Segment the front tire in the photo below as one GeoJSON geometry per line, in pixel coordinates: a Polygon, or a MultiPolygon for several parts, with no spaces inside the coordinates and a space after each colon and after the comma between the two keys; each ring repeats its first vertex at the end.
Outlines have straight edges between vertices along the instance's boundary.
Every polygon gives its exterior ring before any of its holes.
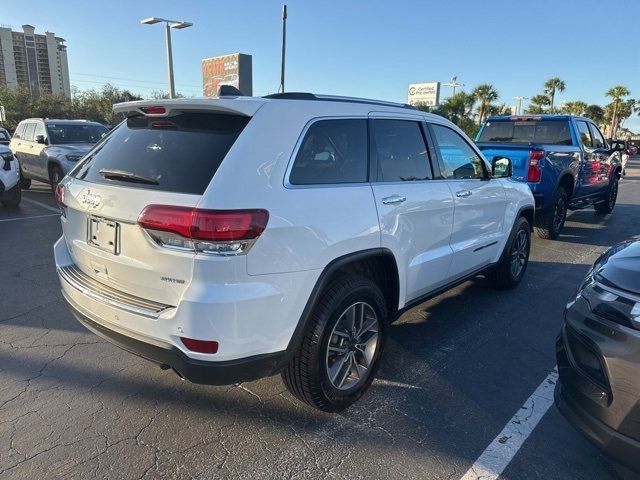
{"type": "Polygon", "coordinates": [[[530,234],[531,230],[530,225],[526,218],[520,217],[516,223],[508,240],[501,258],[498,264],[490,277],[495,287],[501,289],[508,289],[513,288],[519,284],[525,273],[528,263],[531,243],[530,234]]]}
{"type": "Polygon", "coordinates": [[[318,409],[328,412],[341,412],[361,397],[372,383],[377,370],[384,342],[388,314],[385,298],[377,284],[368,278],[357,276],[349,276],[334,280],[325,291],[314,310],[300,348],[282,373],[282,378],[288,390],[300,400],[318,409]]]}
{"type": "Polygon", "coordinates": [[[607,191],[605,199],[601,202],[594,205],[595,213],[604,214],[608,214],[612,212],[615,206],[617,200],[619,184],[618,186],[619,179],[614,178],[608,190],[607,191]]]}
{"type": "Polygon", "coordinates": [[[52,191],[55,195],[55,190],[58,183],[63,179],[64,175],[60,167],[56,166],[52,166],[50,170],[49,175],[50,183],[52,191]]]}
{"type": "Polygon", "coordinates": [[[563,187],[558,187],[554,196],[551,207],[545,212],[536,216],[535,221],[535,231],[540,238],[547,239],[556,239],[559,235],[564,225],[566,219],[568,204],[568,195],[563,187]]]}
{"type": "Polygon", "coordinates": [[[20,184],[16,184],[13,188],[5,192],[3,196],[1,202],[4,207],[13,208],[18,207],[21,202],[21,197],[22,197],[20,184]]]}
{"type": "Polygon", "coordinates": [[[20,175],[20,179],[19,183],[21,188],[27,190],[31,187],[32,181],[30,178],[26,178],[23,174],[22,169],[19,170],[20,175]]]}

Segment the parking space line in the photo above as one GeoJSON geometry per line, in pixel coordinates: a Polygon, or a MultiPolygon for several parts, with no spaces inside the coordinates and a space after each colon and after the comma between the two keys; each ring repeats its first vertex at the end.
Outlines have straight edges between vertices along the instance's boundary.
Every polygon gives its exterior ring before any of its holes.
{"type": "Polygon", "coordinates": [[[38,215],[22,217],[13,218],[5,219],[0,219],[0,223],[5,222],[17,221],[33,219],[50,217],[59,216],[61,216],[59,212],[55,214],[50,214],[38,215]]]}
{"type": "Polygon", "coordinates": [[[485,450],[460,480],[496,480],[514,457],[525,441],[554,402],[554,389],[558,379],[557,368],[554,368],[508,422],[503,429],[485,450]]]}
{"type": "Polygon", "coordinates": [[[60,213],[60,211],[57,207],[53,207],[44,203],[27,198],[23,196],[22,201],[35,205],[53,212],[60,213]]]}

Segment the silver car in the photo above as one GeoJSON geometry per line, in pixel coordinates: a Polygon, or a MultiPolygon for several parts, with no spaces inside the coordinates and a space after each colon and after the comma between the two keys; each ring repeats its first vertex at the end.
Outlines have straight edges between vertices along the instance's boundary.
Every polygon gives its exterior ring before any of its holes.
{"type": "Polygon", "coordinates": [[[21,121],[12,138],[9,146],[19,162],[22,188],[27,189],[31,186],[31,180],[38,180],[51,184],[54,188],[68,171],[72,169],[80,158],[99,140],[108,133],[108,129],[100,123],[81,120],[61,120],[33,118],[21,121]]]}

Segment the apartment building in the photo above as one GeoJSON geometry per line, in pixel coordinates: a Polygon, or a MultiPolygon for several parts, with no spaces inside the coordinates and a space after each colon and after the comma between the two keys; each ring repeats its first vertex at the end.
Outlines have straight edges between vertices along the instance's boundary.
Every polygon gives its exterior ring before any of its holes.
{"type": "Polygon", "coordinates": [[[67,55],[67,48],[63,39],[50,32],[44,34],[36,34],[33,25],[22,25],[22,32],[14,31],[10,28],[0,26],[0,85],[7,85],[12,88],[21,85],[27,86],[33,96],[38,96],[42,93],[63,94],[67,96],[71,95],[67,55]]]}

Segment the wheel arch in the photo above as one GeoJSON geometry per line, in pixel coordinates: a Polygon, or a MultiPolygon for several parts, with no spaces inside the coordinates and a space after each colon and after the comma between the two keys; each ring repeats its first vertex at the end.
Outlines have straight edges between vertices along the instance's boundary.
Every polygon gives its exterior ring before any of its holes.
{"type": "Polygon", "coordinates": [[[396,260],[391,250],[384,248],[374,248],[355,252],[336,258],[325,267],[319,277],[311,293],[288,345],[287,352],[292,355],[296,352],[303,338],[314,309],[320,299],[321,295],[326,288],[334,279],[351,274],[361,274],[372,277],[381,289],[387,302],[389,319],[392,319],[398,310],[400,286],[399,281],[399,274],[396,260]]]}
{"type": "Polygon", "coordinates": [[[555,187],[554,192],[560,187],[564,188],[567,194],[568,200],[572,199],[575,188],[575,178],[573,172],[570,170],[564,170],[559,176],[555,187]]]}

